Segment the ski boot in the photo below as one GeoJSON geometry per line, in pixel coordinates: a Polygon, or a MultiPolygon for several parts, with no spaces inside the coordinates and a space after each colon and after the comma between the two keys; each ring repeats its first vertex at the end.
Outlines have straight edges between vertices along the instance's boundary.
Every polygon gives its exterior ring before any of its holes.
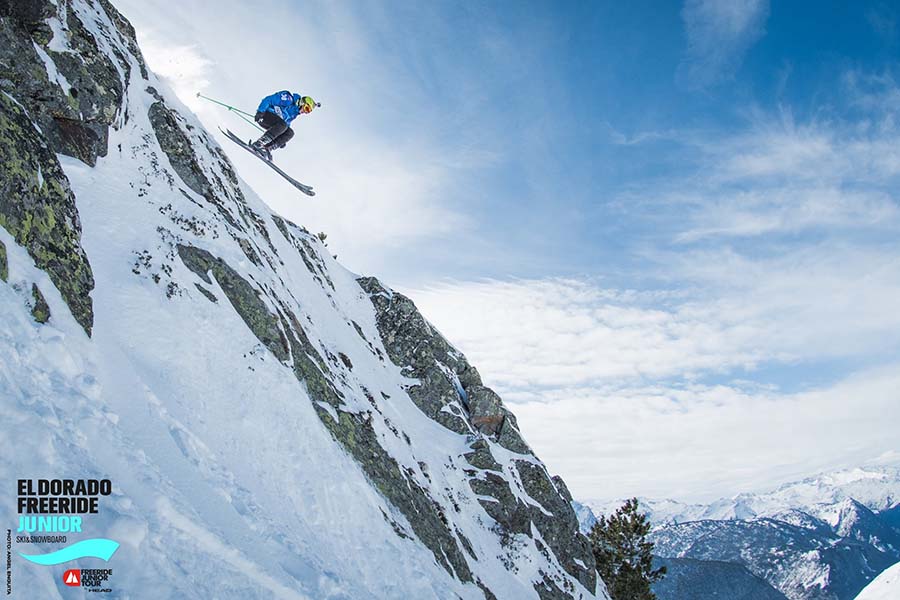
{"type": "Polygon", "coordinates": [[[250,147],[262,158],[270,162],[272,161],[272,156],[271,152],[265,145],[258,141],[251,144],[250,147]]]}

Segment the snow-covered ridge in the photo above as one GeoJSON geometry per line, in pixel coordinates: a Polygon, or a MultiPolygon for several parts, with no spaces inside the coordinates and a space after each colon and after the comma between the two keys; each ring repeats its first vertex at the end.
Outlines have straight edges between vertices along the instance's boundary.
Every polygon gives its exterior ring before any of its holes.
{"type": "Polygon", "coordinates": [[[895,600],[900,597],[900,563],[898,563],[883,572],[873,581],[857,596],[855,600],[895,600]]]}
{"type": "MultiPolygon", "coordinates": [[[[115,488],[100,514],[87,519],[85,537],[108,537],[122,544],[111,562],[116,592],[135,598],[605,598],[587,541],[579,532],[566,485],[551,475],[520,436],[514,417],[463,356],[435,331],[410,301],[373,278],[361,278],[340,266],[316,236],[274,214],[237,176],[224,150],[143,63],[130,24],[105,0],[41,0],[6,5],[0,19],[0,183],[0,322],[0,397],[4,411],[0,463],[3,480],[64,476],[110,478],[115,488]]],[[[16,561],[13,585],[33,597],[58,597],[67,592],[56,570],[16,561]]],[[[15,495],[6,489],[0,517],[15,523],[15,495]]],[[[28,550],[49,552],[56,547],[40,543],[28,550]]]]}

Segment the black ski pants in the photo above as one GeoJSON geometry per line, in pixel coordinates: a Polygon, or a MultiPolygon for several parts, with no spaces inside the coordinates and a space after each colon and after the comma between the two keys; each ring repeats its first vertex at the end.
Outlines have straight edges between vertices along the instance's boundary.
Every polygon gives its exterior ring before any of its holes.
{"type": "Polygon", "coordinates": [[[271,112],[256,112],[255,121],[261,126],[267,130],[259,140],[264,146],[270,150],[278,149],[283,147],[294,137],[294,132],[281,117],[271,112]]]}

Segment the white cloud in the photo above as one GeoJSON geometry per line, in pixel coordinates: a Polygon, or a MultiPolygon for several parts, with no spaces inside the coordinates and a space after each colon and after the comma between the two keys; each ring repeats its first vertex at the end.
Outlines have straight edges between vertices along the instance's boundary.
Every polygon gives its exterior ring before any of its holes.
{"type": "Polygon", "coordinates": [[[685,58],[679,67],[679,76],[688,86],[702,88],[730,77],[740,65],[746,51],[763,35],[765,22],[769,13],[769,0],[686,0],[682,13],[688,44],[685,58]]]}
{"type": "Polygon", "coordinates": [[[676,240],[680,242],[692,242],[712,236],[758,236],[770,233],[787,233],[830,228],[851,228],[864,229],[881,227],[895,229],[900,221],[900,208],[891,196],[880,190],[845,190],[835,184],[822,187],[813,184],[808,187],[795,187],[785,186],[769,190],[756,189],[694,197],[693,202],[703,207],[694,216],[691,228],[677,235],[676,240]]]}
{"type": "Polygon", "coordinates": [[[630,206],[644,206],[650,210],[678,211],[682,218],[670,221],[680,229],[669,233],[678,243],[691,243],[714,237],[727,238],[828,232],[830,237],[848,237],[897,231],[900,224],[900,187],[900,90],[890,77],[868,77],[852,72],[844,76],[847,103],[865,111],[865,117],[855,119],[815,119],[798,124],[789,109],[782,108],[775,114],[754,111],[745,130],[722,136],[701,136],[693,132],[682,138],[683,154],[699,166],[689,177],[674,177],[655,186],[645,186],[629,198],[630,206]]]}
{"type": "Polygon", "coordinates": [[[490,383],[505,391],[637,380],[648,380],[753,369],[762,363],[816,361],[865,356],[900,346],[900,267],[896,245],[870,250],[825,245],[764,259],[751,259],[724,249],[656,257],[664,263],[673,291],[641,292],[604,289],[589,281],[565,279],[449,283],[409,292],[425,314],[481,369],[490,383]]]}
{"type": "Polygon", "coordinates": [[[866,111],[872,116],[871,120],[864,121],[860,130],[884,134],[895,133],[900,133],[900,86],[890,72],[875,73],[852,70],[845,73],[843,80],[844,89],[852,105],[866,111]]]}
{"type": "MultiPolygon", "coordinates": [[[[852,181],[882,183],[886,179],[900,174],[900,151],[896,147],[899,131],[872,127],[867,121],[847,123],[836,121],[810,122],[803,125],[797,125],[789,112],[784,111],[776,118],[760,114],[750,129],[741,135],[731,136],[724,142],[710,143],[706,150],[713,162],[717,180],[721,182],[753,180],[757,182],[784,181],[805,182],[852,181]]],[[[886,110],[873,111],[872,116],[890,117],[886,110]]],[[[889,96],[880,98],[883,110],[890,100],[889,96]]]]}
{"type": "Polygon", "coordinates": [[[720,322],[706,322],[703,315],[686,314],[676,307],[652,306],[667,299],[667,295],[601,289],[583,280],[539,280],[448,284],[410,293],[423,311],[484,373],[486,379],[502,391],[520,391],[525,389],[584,384],[611,379],[673,376],[688,370],[723,368],[754,363],[765,357],[747,341],[739,341],[751,334],[720,322]]]}
{"type": "Polygon", "coordinates": [[[751,327],[760,338],[752,345],[768,360],[803,360],[809,362],[839,358],[870,361],[882,359],[881,353],[895,354],[900,344],[900,316],[893,308],[900,300],[900,246],[890,242],[861,247],[844,243],[821,243],[797,248],[779,247],[768,257],[748,256],[726,249],[691,252],[670,258],[668,265],[673,281],[689,282],[704,292],[705,298],[691,308],[700,319],[726,323],[729,317],[741,327],[751,327]]]}
{"type": "Polygon", "coordinates": [[[451,282],[408,292],[426,316],[474,363],[484,378],[514,408],[529,442],[581,497],[664,495],[685,499],[712,498],[873,457],[896,447],[898,370],[876,366],[896,359],[900,341],[900,253],[895,245],[881,251],[840,246],[795,250],[768,258],[749,258],[724,249],[662,257],[673,284],[689,287],[651,292],[606,289],[591,281],[573,279],[451,282]],[[815,372],[813,381],[802,385],[802,376],[787,378],[808,392],[784,391],[769,374],[769,370],[815,372]]]}
{"type": "Polygon", "coordinates": [[[890,74],[848,71],[841,79],[841,98],[804,121],[795,118],[790,107],[780,106],[775,110],[747,109],[745,127],[728,132],[676,131],[639,133],[628,139],[612,130],[612,137],[617,144],[650,144],[659,139],[676,146],[678,158],[686,173],[638,182],[617,197],[615,203],[629,223],[643,219],[654,224],[648,246],[747,243],[782,243],[803,244],[796,236],[819,236],[827,240],[841,240],[852,246],[900,232],[900,86],[890,74]]]}
{"type": "Polygon", "coordinates": [[[562,388],[542,394],[541,400],[516,403],[513,408],[526,438],[550,468],[561,475],[577,497],[617,498],[638,495],[674,498],[689,501],[706,501],[743,491],[762,491],[822,470],[856,466],[898,447],[895,433],[900,414],[897,392],[900,387],[900,363],[860,373],[825,388],[797,394],[782,394],[764,389],[734,386],[651,386],[632,388],[562,388]]]}

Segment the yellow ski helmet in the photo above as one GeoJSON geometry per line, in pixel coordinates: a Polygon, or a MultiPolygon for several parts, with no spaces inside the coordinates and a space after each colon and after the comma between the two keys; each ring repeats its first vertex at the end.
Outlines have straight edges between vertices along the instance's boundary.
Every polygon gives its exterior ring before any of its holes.
{"type": "Polygon", "coordinates": [[[302,96],[298,101],[298,105],[301,110],[306,109],[305,112],[310,112],[316,107],[321,106],[321,104],[314,101],[311,97],[307,96],[302,96]]]}

